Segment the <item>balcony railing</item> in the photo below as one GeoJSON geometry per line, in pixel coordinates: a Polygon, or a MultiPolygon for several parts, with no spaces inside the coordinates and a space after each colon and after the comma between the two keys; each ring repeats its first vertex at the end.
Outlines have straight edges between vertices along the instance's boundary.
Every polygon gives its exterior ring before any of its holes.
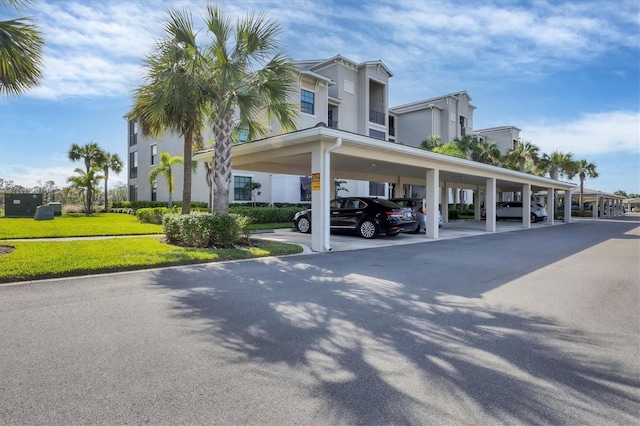
{"type": "Polygon", "coordinates": [[[338,129],[338,121],[332,120],[328,120],[327,123],[328,127],[336,129],[338,129]]]}
{"type": "Polygon", "coordinates": [[[377,111],[373,110],[369,110],[369,122],[375,123],[378,124],[385,125],[385,120],[386,116],[384,113],[377,111]]]}

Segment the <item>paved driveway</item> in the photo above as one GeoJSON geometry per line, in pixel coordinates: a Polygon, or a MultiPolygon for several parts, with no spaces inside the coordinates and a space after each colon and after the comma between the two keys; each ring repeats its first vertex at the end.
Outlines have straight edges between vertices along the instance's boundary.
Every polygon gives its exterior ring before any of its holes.
{"type": "Polygon", "coordinates": [[[636,424],[640,410],[639,335],[640,230],[638,221],[611,220],[574,223],[570,225],[389,247],[162,269],[0,287],[0,424],[353,424],[636,424]]]}

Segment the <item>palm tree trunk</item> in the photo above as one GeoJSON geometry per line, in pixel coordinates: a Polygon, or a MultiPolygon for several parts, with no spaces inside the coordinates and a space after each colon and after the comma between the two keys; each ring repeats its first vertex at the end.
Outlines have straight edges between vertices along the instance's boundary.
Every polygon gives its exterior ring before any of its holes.
{"type": "Polygon", "coordinates": [[[194,132],[191,126],[184,135],[183,168],[184,176],[183,180],[182,203],[182,214],[189,214],[190,212],[191,197],[192,165],[192,156],[193,134],[194,132]]]}
{"type": "Polygon", "coordinates": [[[107,212],[109,207],[108,196],[108,183],[107,185],[108,179],[108,168],[105,168],[104,171],[104,191],[105,205],[105,209],[107,212]]]}
{"type": "Polygon", "coordinates": [[[229,215],[229,200],[230,184],[232,175],[231,160],[231,133],[233,129],[232,122],[232,116],[229,112],[224,118],[215,121],[216,124],[214,129],[215,145],[214,182],[214,212],[220,215],[229,215]]]}

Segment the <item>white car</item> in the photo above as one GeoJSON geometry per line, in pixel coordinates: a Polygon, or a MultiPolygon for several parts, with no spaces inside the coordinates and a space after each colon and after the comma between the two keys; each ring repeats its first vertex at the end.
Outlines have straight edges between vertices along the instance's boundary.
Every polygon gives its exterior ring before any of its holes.
{"type": "MultiPolygon", "coordinates": [[[[496,219],[507,219],[512,218],[517,219],[521,219],[523,214],[523,203],[514,201],[512,202],[500,202],[496,207],[496,219]]],[[[546,220],[547,216],[547,210],[542,204],[536,203],[531,203],[530,218],[532,224],[541,220],[546,220]]]]}

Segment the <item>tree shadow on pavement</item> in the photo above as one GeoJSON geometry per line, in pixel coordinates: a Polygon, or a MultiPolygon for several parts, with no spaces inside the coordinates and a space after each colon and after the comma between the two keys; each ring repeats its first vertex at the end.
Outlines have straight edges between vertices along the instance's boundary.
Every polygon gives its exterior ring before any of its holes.
{"type": "MultiPolygon", "coordinates": [[[[310,397],[321,400],[327,417],[308,420],[350,424],[450,424],[454,423],[629,424],[636,421],[640,406],[638,370],[607,358],[607,341],[599,336],[581,331],[560,322],[511,309],[493,307],[482,302],[480,294],[515,279],[511,273],[487,266],[487,271],[466,270],[466,258],[502,247],[513,252],[526,251],[521,241],[509,234],[476,242],[467,239],[453,248],[446,247],[456,242],[446,241],[426,244],[410,259],[425,270],[425,279],[418,282],[397,272],[403,258],[391,249],[363,250],[361,263],[348,262],[337,253],[168,269],[156,274],[154,285],[173,291],[174,313],[178,318],[198,320],[198,332],[212,344],[225,346],[229,354],[226,362],[260,366],[279,365],[305,372],[311,380],[306,389],[310,397]],[[428,280],[436,268],[448,271],[437,275],[439,280],[428,280]],[[454,260],[446,255],[452,250],[459,254],[454,260]]],[[[541,256],[530,260],[524,272],[529,272],[605,240],[595,235],[578,243],[560,241],[541,256]]],[[[619,238],[627,238],[621,228],[619,238]]]]}

